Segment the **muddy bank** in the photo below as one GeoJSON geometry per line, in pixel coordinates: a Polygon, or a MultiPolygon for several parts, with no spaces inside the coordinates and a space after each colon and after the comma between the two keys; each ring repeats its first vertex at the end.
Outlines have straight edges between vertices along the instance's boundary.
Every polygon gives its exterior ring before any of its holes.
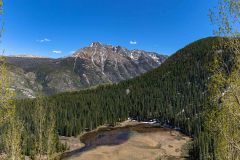
{"type": "Polygon", "coordinates": [[[136,123],[134,124],[126,125],[118,127],[103,127],[85,134],[80,137],[81,142],[85,144],[84,146],[67,153],[61,157],[65,160],[85,160],[89,159],[94,160],[112,160],[129,159],[140,160],[144,159],[148,160],[165,159],[183,159],[187,156],[185,146],[191,139],[177,131],[171,129],[165,128],[155,127],[149,124],[136,123]]]}

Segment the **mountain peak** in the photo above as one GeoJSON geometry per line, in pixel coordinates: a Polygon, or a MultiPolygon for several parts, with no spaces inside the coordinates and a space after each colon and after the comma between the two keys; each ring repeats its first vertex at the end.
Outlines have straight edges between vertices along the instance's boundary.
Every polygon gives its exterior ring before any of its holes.
{"type": "Polygon", "coordinates": [[[92,62],[94,66],[99,63],[104,66],[103,64],[108,61],[110,62],[123,61],[123,59],[129,58],[135,63],[144,63],[142,62],[150,63],[154,63],[150,65],[152,65],[156,67],[162,63],[166,58],[166,56],[160,55],[154,52],[148,52],[141,50],[129,50],[126,48],[120,46],[116,46],[105,44],[98,42],[92,42],[90,46],[80,49],[76,52],[74,53],[72,57],[76,57],[80,58],[87,59],[92,62]],[[158,64],[156,66],[155,62],[156,63],[158,64]]]}
{"type": "Polygon", "coordinates": [[[103,46],[103,44],[99,42],[94,42],[92,43],[91,43],[90,47],[92,47],[103,46]]]}

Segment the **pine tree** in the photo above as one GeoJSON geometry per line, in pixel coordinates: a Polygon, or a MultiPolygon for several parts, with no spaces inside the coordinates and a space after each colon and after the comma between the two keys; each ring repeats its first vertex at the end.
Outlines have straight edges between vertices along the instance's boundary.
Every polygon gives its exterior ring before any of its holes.
{"type": "Polygon", "coordinates": [[[49,117],[49,121],[47,129],[47,152],[48,160],[51,160],[52,156],[53,158],[54,153],[58,152],[57,151],[56,148],[58,144],[58,136],[56,132],[56,118],[52,108],[50,110],[49,117]]]}
{"type": "Polygon", "coordinates": [[[22,160],[24,159],[22,153],[22,139],[23,125],[19,119],[16,118],[18,117],[13,117],[8,124],[6,133],[5,134],[4,138],[7,156],[9,160],[22,160]]]}
{"type": "Polygon", "coordinates": [[[46,128],[45,128],[47,121],[47,114],[46,110],[45,101],[44,97],[40,96],[37,97],[35,104],[34,121],[35,133],[34,131],[35,139],[35,156],[36,156],[41,160],[42,160],[44,155],[45,155],[44,148],[45,146],[44,141],[45,143],[45,138],[46,128]]]}
{"type": "Polygon", "coordinates": [[[55,115],[53,111],[53,103],[47,103],[47,98],[40,95],[36,100],[35,102],[34,119],[34,125],[35,129],[34,133],[35,137],[35,157],[36,157],[41,160],[45,158],[47,155],[48,160],[52,159],[54,154],[58,152],[59,142],[58,135],[56,129],[56,119],[55,115]]]}

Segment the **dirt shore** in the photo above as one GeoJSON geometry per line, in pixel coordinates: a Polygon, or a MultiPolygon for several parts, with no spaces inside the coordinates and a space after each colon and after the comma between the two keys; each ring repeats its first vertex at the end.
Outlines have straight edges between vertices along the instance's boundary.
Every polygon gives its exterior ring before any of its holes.
{"type": "Polygon", "coordinates": [[[191,139],[177,131],[171,129],[155,127],[148,124],[144,124],[136,122],[123,122],[120,126],[116,127],[101,127],[91,132],[85,134],[80,137],[81,141],[85,144],[84,146],[79,141],[77,144],[76,138],[72,146],[74,146],[75,150],[72,149],[64,160],[127,160],[125,159],[134,160],[155,160],[172,159],[176,160],[183,159],[187,156],[185,147],[191,139]],[[76,146],[80,148],[75,148],[76,146]]]}

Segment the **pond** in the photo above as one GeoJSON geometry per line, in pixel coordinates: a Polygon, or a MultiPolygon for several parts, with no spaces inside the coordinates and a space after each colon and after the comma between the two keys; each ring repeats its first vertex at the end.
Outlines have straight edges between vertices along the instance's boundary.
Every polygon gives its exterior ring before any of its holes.
{"type": "Polygon", "coordinates": [[[64,160],[114,160],[129,159],[140,160],[144,159],[149,160],[154,160],[163,158],[172,159],[184,159],[187,155],[187,151],[185,147],[191,140],[190,138],[177,131],[171,129],[158,127],[148,124],[137,123],[133,125],[129,125],[121,127],[108,127],[100,128],[96,130],[89,132],[80,137],[80,139],[85,145],[82,147],[64,155],[64,160]]]}

